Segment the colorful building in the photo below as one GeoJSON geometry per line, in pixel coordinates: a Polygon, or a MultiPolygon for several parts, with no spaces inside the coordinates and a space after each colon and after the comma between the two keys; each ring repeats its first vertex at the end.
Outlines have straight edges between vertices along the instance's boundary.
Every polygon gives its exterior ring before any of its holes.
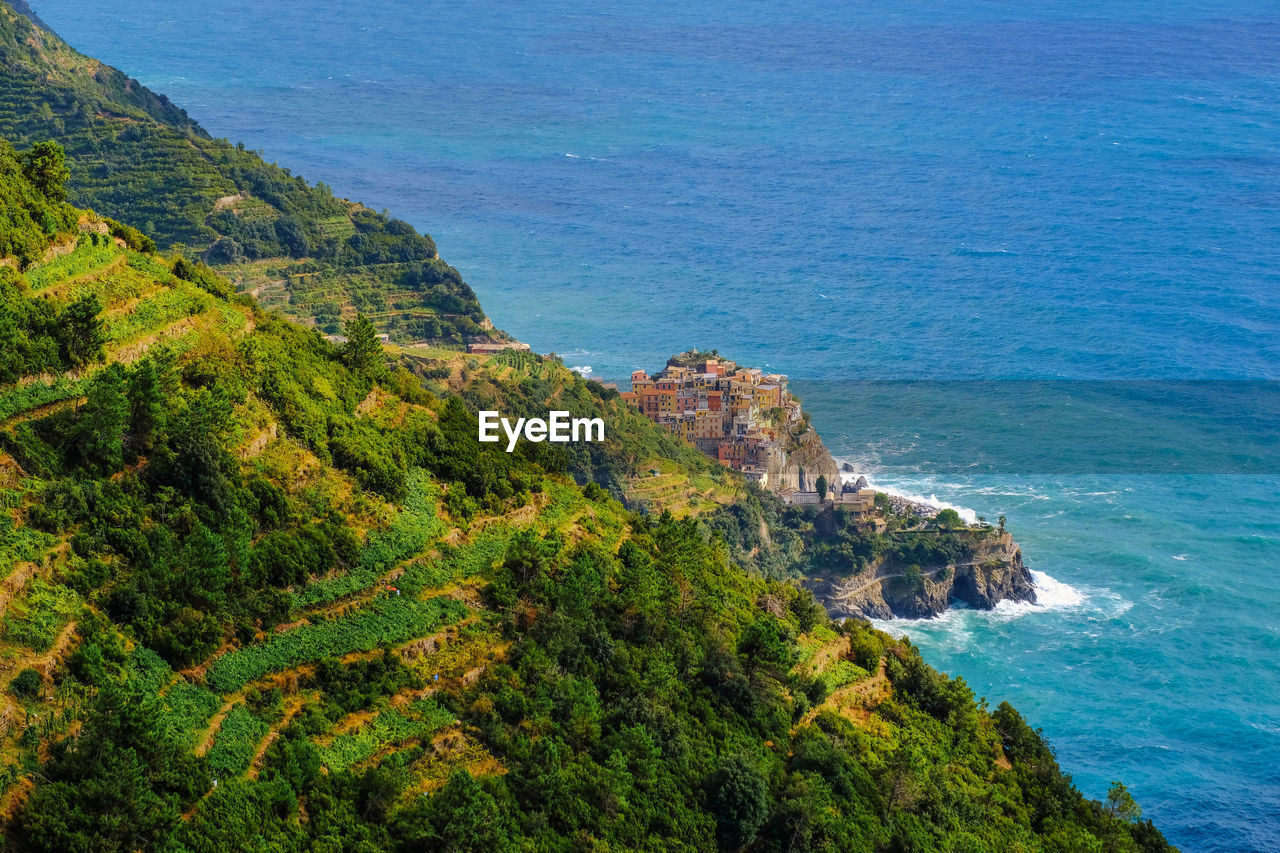
{"type": "Polygon", "coordinates": [[[621,397],[652,420],[727,465],[743,471],[754,481],[767,482],[767,468],[770,456],[782,453],[779,439],[787,427],[801,418],[799,402],[789,396],[786,375],[765,374],[758,368],[739,368],[734,362],[714,357],[699,357],[693,352],[672,358],[662,372],[652,376],[639,369],[631,374],[631,390],[621,397]]]}

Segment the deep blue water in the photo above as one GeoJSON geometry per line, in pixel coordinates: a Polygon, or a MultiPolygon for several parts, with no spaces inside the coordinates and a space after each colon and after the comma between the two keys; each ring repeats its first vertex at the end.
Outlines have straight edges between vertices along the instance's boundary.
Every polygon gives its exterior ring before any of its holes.
{"type": "MultiPolygon", "coordinates": [[[[795,376],[831,449],[872,472],[873,481],[1008,518],[1042,584],[1043,607],[954,613],[929,623],[898,623],[937,666],[963,677],[994,704],[1007,698],[1050,735],[1064,766],[1092,797],[1122,778],[1169,837],[1187,850],[1280,850],[1280,477],[1217,473],[1176,476],[1151,460],[1109,473],[1083,463],[1078,473],[1028,464],[990,474],[941,471],[908,418],[869,417],[847,383],[862,379],[1280,379],[1280,9],[1264,1],[1164,2],[1037,3],[630,3],[599,12],[577,3],[255,2],[32,0],[37,11],[71,43],[170,95],[211,130],[427,230],[475,288],[494,322],[535,346],[610,379],[697,344],[795,376]]],[[[1014,412],[993,448],[1027,460],[1077,436],[1022,435],[1014,412]]]]}

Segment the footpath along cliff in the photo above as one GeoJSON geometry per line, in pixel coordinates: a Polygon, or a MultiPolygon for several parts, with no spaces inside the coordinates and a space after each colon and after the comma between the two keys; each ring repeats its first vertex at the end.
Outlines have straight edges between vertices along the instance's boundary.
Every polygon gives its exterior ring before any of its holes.
{"type": "Polygon", "coordinates": [[[993,532],[990,536],[973,539],[956,559],[926,564],[906,563],[900,555],[889,553],[853,574],[827,572],[807,578],[805,584],[834,617],[891,618],[923,618],[941,615],[956,599],[978,609],[992,609],[1002,600],[1035,603],[1036,597],[1031,576],[1023,561],[1021,550],[1010,534],[993,532]]]}

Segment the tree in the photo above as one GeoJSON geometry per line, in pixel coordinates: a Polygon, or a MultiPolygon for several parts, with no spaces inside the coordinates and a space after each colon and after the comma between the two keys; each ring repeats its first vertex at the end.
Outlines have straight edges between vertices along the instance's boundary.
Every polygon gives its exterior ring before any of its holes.
{"type": "Polygon", "coordinates": [[[373,377],[385,369],[381,342],[375,325],[361,313],[346,323],[344,329],[348,339],[341,352],[343,362],[354,371],[373,377]]]}
{"type": "Polygon", "coordinates": [[[951,529],[963,527],[964,523],[956,510],[947,508],[940,511],[935,518],[935,522],[940,528],[951,529]]]}
{"type": "Polygon", "coordinates": [[[275,222],[275,229],[278,240],[288,251],[292,257],[301,258],[308,254],[309,246],[305,231],[298,221],[285,215],[275,222]]]}
{"type": "Polygon", "coordinates": [[[717,820],[717,834],[724,848],[735,850],[751,844],[768,814],[768,797],[764,777],[742,756],[732,756],[724,761],[711,780],[709,805],[717,820]]]}
{"type": "Polygon", "coordinates": [[[58,316],[58,332],[64,361],[73,367],[80,368],[102,358],[102,349],[106,342],[103,321],[98,317],[103,307],[95,294],[88,294],[68,304],[58,316]]]}
{"type": "Polygon", "coordinates": [[[443,789],[424,802],[416,802],[394,815],[391,834],[400,842],[397,849],[414,850],[484,851],[497,853],[518,849],[512,839],[511,803],[502,801],[464,769],[455,769],[443,789]]]}
{"type": "Polygon", "coordinates": [[[154,838],[180,824],[183,807],[208,790],[211,782],[204,759],[191,754],[163,722],[165,718],[158,699],[129,685],[106,683],[95,699],[80,734],[54,744],[34,790],[15,818],[16,829],[25,849],[40,851],[128,851],[150,847],[154,838]]]}
{"type": "Polygon", "coordinates": [[[160,373],[153,358],[146,358],[132,372],[129,380],[128,397],[130,406],[129,441],[135,451],[150,449],[155,434],[163,425],[165,414],[164,397],[160,373]]]}
{"type": "Polygon", "coordinates": [[[781,620],[769,615],[763,615],[748,625],[743,632],[738,644],[738,652],[746,657],[748,665],[753,671],[762,666],[783,674],[793,664],[795,655],[794,640],[785,624],[781,620]]]}
{"type": "Polygon", "coordinates": [[[920,565],[916,564],[912,564],[904,570],[902,583],[905,588],[911,591],[913,595],[921,595],[924,591],[924,576],[920,565]]]}
{"type": "Polygon", "coordinates": [[[77,423],[78,451],[85,462],[92,468],[104,474],[114,473],[123,464],[123,436],[129,421],[129,403],[126,393],[127,384],[120,364],[111,364],[94,377],[88,390],[86,402],[80,411],[77,423]]]}
{"type": "Polygon", "coordinates": [[[245,258],[243,247],[234,238],[223,236],[216,241],[205,251],[205,256],[210,263],[219,264],[241,263],[245,258]]]}
{"type": "Polygon", "coordinates": [[[820,500],[825,500],[828,489],[828,482],[825,475],[820,475],[816,481],[816,489],[820,500]]]}
{"type": "Polygon", "coordinates": [[[193,281],[196,274],[196,267],[194,263],[187,258],[185,254],[175,252],[176,256],[172,269],[173,273],[176,277],[186,281],[193,281]]]}
{"type": "Polygon", "coordinates": [[[44,195],[54,201],[61,202],[66,200],[65,184],[70,177],[70,171],[66,163],[66,157],[63,148],[56,142],[51,140],[35,143],[24,157],[24,172],[29,181],[44,195]]]}
{"type": "Polygon", "coordinates": [[[10,682],[9,689],[14,695],[23,698],[32,698],[38,694],[43,684],[41,676],[35,669],[25,668],[10,682]]]}
{"type": "Polygon", "coordinates": [[[1109,814],[1127,822],[1136,822],[1141,818],[1142,810],[1123,783],[1119,781],[1114,781],[1108,791],[1106,798],[1107,802],[1106,809],[1109,814]]]}

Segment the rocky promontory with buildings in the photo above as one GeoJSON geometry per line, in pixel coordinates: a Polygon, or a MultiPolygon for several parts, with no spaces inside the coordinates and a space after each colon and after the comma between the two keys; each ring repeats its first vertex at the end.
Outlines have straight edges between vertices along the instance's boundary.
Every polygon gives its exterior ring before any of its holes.
{"type": "Polygon", "coordinates": [[[821,537],[844,542],[850,553],[867,552],[855,565],[839,559],[803,579],[832,615],[871,618],[921,618],[944,613],[954,598],[979,609],[991,609],[1001,600],[1035,602],[1035,589],[1017,544],[1006,531],[984,524],[964,525],[955,513],[897,496],[877,494],[862,476],[843,484],[840,469],[789,388],[787,376],[741,366],[714,353],[690,351],[672,357],[661,372],[651,375],[639,369],[631,374],[631,389],[621,396],[650,419],[763,488],[812,523],[803,525],[815,539],[801,550],[822,550],[821,537]]]}
{"type": "Polygon", "coordinates": [[[631,373],[631,389],[621,396],[654,421],[722,463],[741,472],[745,478],[779,494],[786,501],[819,501],[819,486],[837,496],[841,490],[839,468],[802,409],[800,401],[789,393],[787,376],[741,366],[712,354],[691,351],[672,357],[662,371],[651,376],[641,369],[631,373]]]}

